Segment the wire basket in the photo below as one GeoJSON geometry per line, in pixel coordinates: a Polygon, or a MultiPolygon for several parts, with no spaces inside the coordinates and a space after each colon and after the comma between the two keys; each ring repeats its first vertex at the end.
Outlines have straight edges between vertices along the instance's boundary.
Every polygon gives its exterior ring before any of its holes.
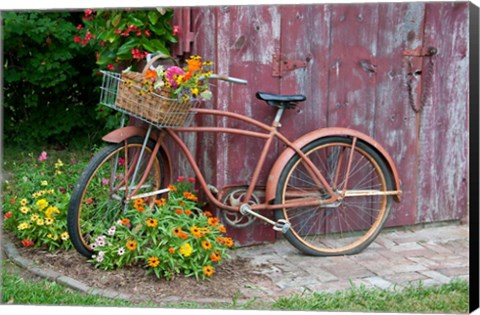
{"type": "Polygon", "coordinates": [[[165,127],[172,127],[187,126],[191,124],[194,116],[194,112],[190,111],[191,108],[198,107],[201,102],[197,100],[183,102],[169,98],[170,94],[168,90],[163,90],[159,93],[145,91],[142,84],[144,77],[143,73],[132,72],[120,73],[105,71],[101,71],[103,75],[101,90],[100,103],[111,108],[142,120],[155,126],[160,128],[165,127]]]}

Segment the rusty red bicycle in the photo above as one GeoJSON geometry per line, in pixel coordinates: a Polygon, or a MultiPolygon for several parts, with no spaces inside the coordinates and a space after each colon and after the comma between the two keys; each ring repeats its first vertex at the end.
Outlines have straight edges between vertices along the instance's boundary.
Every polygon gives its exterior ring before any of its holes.
{"type": "MultiPolygon", "coordinates": [[[[188,116],[178,119],[179,112],[173,107],[160,123],[152,122],[143,115],[118,107],[118,89],[122,79],[120,74],[105,72],[100,103],[147,122],[146,127],[124,126],[106,135],[103,139],[109,144],[96,154],[82,174],[72,193],[68,216],[68,226],[71,239],[76,249],[85,256],[90,257],[92,252],[89,246],[95,233],[103,230],[118,219],[131,201],[140,198],[158,198],[169,191],[167,187],[171,179],[171,156],[166,145],[167,139],[175,144],[184,155],[196,177],[199,188],[215,207],[222,210],[224,223],[237,227],[244,227],[259,219],[269,223],[277,231],[281,231],[287,240],[303,254],[321,256],[355,254],[366,248],[377,236],[386,222],[393,200],[399,202],[401,194],[400,181],[394,162],[382,146],[369,136],[358,131],[346,128],[321,128],[300,136],[295,140],[288,140],[281,132],[281,119],[285,112],[296,107],[307,99],[302,95],[282,95],[259,92],[255,96],[277,112],[270,126],[251,117],[231,112],[212,109],[200,108],[196,105],[188,109],[188,116]],[[258,162],[249,180],[243,186],[231,187],[225,192],[208,184],[202,171],[180,133],[226,133],[264,140],[263,148],[256,153],[258,162]],[[274,143],[279,141],[285,145],[285,149],[277,158],[270,170],[264,188],[258,185],[266,159],[274,143]],[[234,127],[223,127],[216,124],[217,119],[242,121],[253,128],[247,130],[234,127]],[[190,125],[194,117],[199,115],[212,117],[214,122],[211,126],[190,125]],[[265,215],[272,211],[274,216],[265,215]]],[[[246,84],[244,80],[214,74],[209,79],[223,80],[228,82],[246,84]]]]}

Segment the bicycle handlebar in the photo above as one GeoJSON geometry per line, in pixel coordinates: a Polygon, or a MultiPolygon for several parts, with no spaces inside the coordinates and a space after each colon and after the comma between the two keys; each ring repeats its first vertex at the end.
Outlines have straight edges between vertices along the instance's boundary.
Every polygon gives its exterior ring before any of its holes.
{"type": "Polygon", "coordinates": [[[248,82],[247,80],[231,77],[225,75],[213,74],[210,77],[209,75],[209,79],[214,79],[226,81],[234,83],[246,85],[248,82]]]}

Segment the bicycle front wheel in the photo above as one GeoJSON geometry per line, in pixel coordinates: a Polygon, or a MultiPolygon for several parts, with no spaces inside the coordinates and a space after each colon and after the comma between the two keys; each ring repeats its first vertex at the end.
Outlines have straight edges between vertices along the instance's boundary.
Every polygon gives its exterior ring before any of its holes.
{"type": "MultiPolygon", "coordinates": [[[[381,156],[369,145],[358,140],[353,148],[352,139],[348,137],[334,136],[319,139],[305,146],[302,150],[325,178],[333,191],[345,197],[332,204],[325,204],[313,207],[285,208],[275,211],[276,218],[286,220],[291,224],[291,228],[285,235],[286,239],[294,246],[305,254],[318,256],[343,255],[354,254],[363,250],[375,239],[385,223],[391,204],[391,196],[383,194],[393,186],[392,177],[381,156]]],[[[286,165],[281,174],[277,190],[276,204],[284,204],[290,201],[299,201],[303,198],[326,200],[329,196],[326,189],[318,186],[299,154],[295,154],[286,165]]]]}
{"type": "MultiPolygon", "coordinates": [[[[92,253],[91,244],[95,242],[94,238],[106,232],[116,221],[120,219],[129,205],[126,198],[137,188],[137,184],[144,174],[153,151],[154,145],[153,141],[148,141],[146,146],[142,153],[142,149],[144,138],[134,137],[127,140],[128,143],[110,144],[97,153],[87,166],[73,190],[68,209],[68,229],[71,240],[75,248],[84,256],[91,257],[92,253]]],[[[139,188],[137,194],[155,191],[160,189],[164,183],[164,167],[162,157],[159,151],[156,156],[144,183],[139,188]]]]}

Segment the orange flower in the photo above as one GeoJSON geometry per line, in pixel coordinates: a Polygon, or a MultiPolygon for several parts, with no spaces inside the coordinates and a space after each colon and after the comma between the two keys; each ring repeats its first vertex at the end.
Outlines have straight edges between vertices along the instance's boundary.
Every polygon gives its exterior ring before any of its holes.
{"type": "Polygon", "coordinates": [[[198,199],[195,195],[190,192],[184,192],[183,195],[186,199],[193,201],[198,201],[198,199]]]}
{"type": "Polygon", "coordinates": [[[208,224],[212,226],[217,226],[219,223],[219,219],[217,218],[212,217],[208,219],[208,224]]]}
{"type": "Polygon", "coordinates": [[[212,247],[211,243],[207,240],[204,240],[201,244],[202,247],[206,250],[210,250],[212,247]]]}
{"type": "Polygon", "coordinates": [[[183,212],[187,215],[191,215],[192,213],[192,211],[188,209],[183,212]]]}
{"type": "Polygon", "coordinates": [[[171,247],[168,249],[169,253],[173,254],[174,252],[175,254],[175,249],[171,247]]]}
{"type": "Polygon", "coordinates": [[[157,72],[154,70],[148,70],[145,75],[145,78],[148,79],[155,79],[157,76],[157,72]]]}
{"type": "Polygon", "coordinates": [[[158,257],[153,256],[148,259],[148,265],[153,268],[157,267],[160,263],[160,262],[158,258],[158,257]]]}
{"type": "Polygon", "coordinates": [[[226,228],[222,225],[221,224],[218,228],[219,231],[223,233],[226,233],[226,228]]]}
{"type": "Polygon", "coordinates": [[[125,218],[121,220],[121,224],[124,225],[128,225],[130,223],[130,219],[126,218],[125,218]]]}
{"type": "Polygon", "coordinates": [[[93,203],[93,199],[92,198],[88,198],[85,202],[85,204],[89,205],[89,204],[93,203]]]}
{"type": "Polygon", "coordinates": [[[163,206],[167,203],[166,202],[165,198],[160,198],[162,199],[158,200],[156,198],[155,203],[157,206],[163,206]]]}
{"type": "Polygon", "coordinates": [[[208,217],[212,217],[213,216],[211,212],[209,211],[204,211],[204,215],[208,217]]]}
{"type": "Polygon", "coordinates": [[[148,218],[146,222],[147,226],[153,228],[157,226],[158,222],[157,220],[153,218],[148,218]]]}
{"type": "Polygon", "coordinates": [[[131,251],[133,251],[137,248],[137,244],[136,242],[132,240],[133,241],[128,241],[126,245],[127,249],[131,251]]]}
{"type": "Polygon", "coordinates": [[[203,269],[203,273],[208,277],[212,276],[214,274],[215,270],[213,267],[209,266],[204,266],[203,269]]]}
{"type": "Polygon", "coordinates": [[[175,213],[179,215],[183,214],[183,211],[181,209],[177,209],[176,208],[175,213]]]}
{"type": "Polygon", "coordinates": [[[216,251],[210,255],[211,260],[215,262],[217,262],[221,260],[221,256],[219,252],[217,251],[216,251]]]}
{"type": "Polygon", "coordinates": [[[187,239],[188,237],[188,235],[186,233],[182,232],[178,235],[181,239],[187,239]]]}
{"type": "Polygon", "coordinates": [[[224,238],[224,242],[227,247],[232,247],[234,244],[234,242],[232,238],[228,237],[226,238],[224,238]]]}
{"type": "Polygon", "coordinates": [[[203,236],[203,234],[200,229],[196,226],[193,226],[190,230],[191,233],[194,237],[199,238],[203,236]]]}
{"type": "Polygon", "coordinates": [[[177,189],[174,185],[168,185],[168,187],[167,187],[169,190],[174,192],[178,190],[177,189]]]}
{"type": "Polygon", "coordinates": [[[186,60],[188,67],[188,71],[193,73],[194,72],[200,70],[202,66],[202,62],[200,60],[196,59],[189,59],[187,60],[186,60]]]}
{"type": "Polygon", "coordinates": [[[182,227],[178,227],[174,228],[172,232],[173,232],[173,234],[178,236],[179,234],[183,232],[181,228],[182,227]]]}

